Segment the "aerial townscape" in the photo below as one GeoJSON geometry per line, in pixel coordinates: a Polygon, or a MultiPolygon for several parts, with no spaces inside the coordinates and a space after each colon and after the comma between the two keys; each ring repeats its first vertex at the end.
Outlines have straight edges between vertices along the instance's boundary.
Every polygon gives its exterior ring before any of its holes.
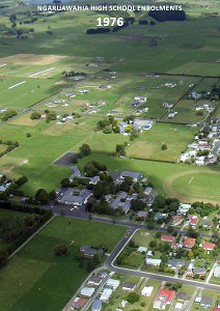
{"type": "Polygon", "coordinates": [[[148,2],[144,0],[87,0],[0,0],[0,311],[220,311],[220,11],[219,0],[152,0],[148,2]]]}

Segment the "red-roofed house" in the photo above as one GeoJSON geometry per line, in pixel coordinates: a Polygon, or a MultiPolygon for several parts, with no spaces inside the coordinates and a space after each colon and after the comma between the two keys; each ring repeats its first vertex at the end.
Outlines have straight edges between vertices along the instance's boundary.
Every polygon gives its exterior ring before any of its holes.
{"type": "Polygon", "coordinates": [[[173,300],[175,295],[175,291],[166,289],[160,289],[157,294],[156,298],[154,302],[154,306],[152,306],[156,309],[163,310],[165,310],[166,306],[171,304],[173,300]]]}
{"type": "Polygon", "coordinates": [[[170,243],[174,242],[175,238],[174,236],[170,235],[162,235],[161,237],[161,241],[167,242],[170,243]]]}
{"type": "Polygon", "coordinates": [[[186,237],[184,240],[184,247],[189,248],[189,249],[193,248],[196,240],[197,239],[193,238],[186,237]]]}
{"type": "Polygon", "coordinates": [[[220,311],[220,308],[214,308],[213,311],[220,311]]]}
{"type": "Polygon", "coordinates": [[[204,242],[202,246],[205,250],[210,251],[214,250],[214,249],[216,245],[215,243],[210,243],[204,242]]]}

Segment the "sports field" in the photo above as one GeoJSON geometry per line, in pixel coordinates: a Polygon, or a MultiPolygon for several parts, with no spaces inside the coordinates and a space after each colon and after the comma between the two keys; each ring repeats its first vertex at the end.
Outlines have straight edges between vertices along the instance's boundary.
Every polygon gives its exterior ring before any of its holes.
{"type": "Polygon", "coordinates": [[[68,301],[89,273],[83,268],[79,268],[79,263],[75,257],[81,245],[91,245],[95,246],[104,245],[108,247],[110,253],[126,232],[126,227],[114,226],[79,220],[75,220],[61,217],[57,217],[19,252],[4,269],[0,270],[1,290],[0,289],[1,305],[1,309],[7,311],[31,311],[29,310],[40,311],[44,310],[51,311],[60,311],[68,301]],[[68,246],[69,254],[64,257],[57,257],[52,253],[57,243],[64,243],[68,246]]]}

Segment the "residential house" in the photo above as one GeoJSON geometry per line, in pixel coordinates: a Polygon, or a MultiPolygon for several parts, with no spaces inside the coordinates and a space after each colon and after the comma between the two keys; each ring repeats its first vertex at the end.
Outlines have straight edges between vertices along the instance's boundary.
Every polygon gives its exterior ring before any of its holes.
{"type": "Polygon", "coordinates": [[[106,286],[110,287],[114,290],[116,290],[120,284],[120,281],[115,279],[108,279],[106,285],[106,286]]]}
{"type": "Polygon", "coordinates": [[[183,303],[179,302],[177,302],[174,307],[174,311],[184,311],[185,309],[185,307],[183,303]]]}
{"type": "Polygon", "coordinates": [[[201,277],[206,275],[207,271],[206,268],[202,267],[193,267],[192,272],[193,270],[193,275],[191,276],[197,276],[201,277]]]}
{"type": "Polygon", "coordinates": [[[126,128],[128,127],[128,123],[127,123],[123,121],[119,123],[119,129],[121,134],[128,135],[128,133],[126,133],[126,128]]]}
{"type": "Polygon", "coordinates": [[[134,182],[140,181],[142,178],[143,177],[141,173],[133,171],[122,171],[120,175],[120,176],[121,179],[125,179],[127,177],[131,178],[134,182]]]}
{"type": "Polygon", "coordinates": [[[83,287],[80,291],[80,295],[83,297],[89,298],[92,297],[93,293],[94,295],[95,289],[96,288],[90,287],[83,287]]]}
{"type": "Polygon", "coordinates": [[[206,309],[211,307],[212,305],[212,298],[210,297],[203,296],[200,302],[200,304],[203,308],[207,308],[206,309]]]}
{"type": "Polygon", "coordinates": [[[166,289],[160,289],[155,299],[154,303],[153,308],[161,310],[165,310],[166,306],[171,304],[173,300],[175,295],[175,291],[166,289]]]}
{"type": "Polygon", "coordinates": [[[94,185],[95,185],[100,181],[100,177],[98,176],[93,176],[95,177],[91,177],[89,181],[89,184],[94,185]]]}
{"type": "Polygon", "coordinates": [[[145,264],[149,266],[159,266],[161,263],[161,259],[150,258],[146,258],[145,260],[145,264]]]}
{"type": "Polygon", "coordinates": [[[185,302],[190,301],[191,296],[188,294],[184,292],[177,292],[176,295],[176,299],[180,301],[184,301],[185,302]]]}
{"type": "Polygon", "coordinates": [[[138,220],[143,220],[143,222],[146,218],[148,214],[148,212],[144,211],[139,211],[138,210],[137,215],[138,220]]]}
{"type": "Polygon", "coordinates": [[[175,237],[171,235],[162,235],[161,237],[161,241],[169,243],[173,243],[175,239],[175,237]]]}
{"type": "Polygon", "coordinates": [[[131,282],[124,282],[122,285],[122,290],[129,291],[131,292],[135,290],[136,286],[136,284],[131,282]]]}
{"type": "Polygon", "coordinates": [[[77,297],[72,306],[73,306],[74,309],[82,309],[84,307],[88,300],[84,298],[81,297],[77,297]]]}
{"type": "Polygon", "coordinates": [[[214,249],[216,245],[217,244],[213,243],[204,242],[202,245],[202,246],[205,250],[210,251],[214,250],[214,249]]]}
{"type": "Polygon", "coordinates": [[[127,193],[123,191],[122,191],[120,192],[119,192],[114,200],[110,203],[110,207],[114,209],[115,209],[119,208],[120,202],[121,204],[123,199],[124,201],[127,196],[127,193]]]}
{"type": "Polygon", "coordinates": [[[87,285],[95,286],[99,286],[101,284],[102,280],[100,277],[93,276],[88,280],[87,285]]]}
{"type": "Polygon", "coordinates": [[[180,205],[177,212],[182,215],[186,215],[191,207],[191,205],[190,204],[180,203],[180,205]]]}
{"type": "Polygon", "coordinates": [[[175,249],[179,249],[183,247],[183,244],[181,243],[175,243],[175,242],[171,244],[171,248],[175,249]]]}
{"type": "Polygon", "coordinates": [[[186,237],[184,240],[184,247],[190,249],[194,247],[196,239],[194,238],[186,237]]]}
{"type": "Polygon", "coordinates": [[[108,288],[104,288],[104,289],[100,297],[100,301],[107,303],[109,300],[113,292],[113,290],[108,288]]]}
{"type": "Polygon", "coordinates": [[[185,220],[181,217],[177,216],[173,216],[172,219],[172,225],[175,226],[179,226],[181,224],[183,224],[181,223],[185,220]]]}
{"type": "Polygon", "coordinates": [[[214,274],[213,272],[214,277],[220,278],[220,264],[216,264],[214,268],[214,274]]]}
{"type": "Polygon", "coordinates": [[[196,226],[198,223],[198,217],[194,215],[188,215],[189,223],[190,226],[195,227],[196,227],[196,226]]]}
{"type": "Polygon", "coordinates": [[[95,299],[92,305],[92,311],[101,311],[102,309],[102,303],[99,299],[95,299]]]}
{"type": "Polygon", "coordinates": [[[148,248],[143,246],[139,246],[138,250],[137,251],[142,253],[146,253],[148,249],[148,248]]]}
{"type": "Polygon", "coordinates": [[[176,271],[180,269],[185,266],[185,262],[179,259],[174,259],[176,258],[168,260],[168,265],[172,270],[176,271]]]}
{"type": "Polygon", "coordinates": [[[213,222],[205,219],[206,220],[202,220],[200,224],[204,227],[202,228],[207,228],[211,229],[211,228],[213,224],[213,222]]]}
{"type": "Polygon", "coordinates": [[[154,289],[154,287],[150,286],[146,286],[142,289],[141,294],[142,296],[146,296],[147,297],[151,296],[152,293],[154,289]]]}
{"type": "Polygon", "coordinates": [[[80,252],[82,253],[85,258],[92,259],[95,255],[102,256],[103,254],[103,250],[101,249],[97,249],[91,248],[91,247],[87,245],[84,245],[80,247],[80,252]]]}
{"type": "Polygon", "coordinates": [[[136,96],[135,95],[134,100],[140,104],[142,104],[146,102],[147,101],[147,97],[143,96],[136,96]]]}

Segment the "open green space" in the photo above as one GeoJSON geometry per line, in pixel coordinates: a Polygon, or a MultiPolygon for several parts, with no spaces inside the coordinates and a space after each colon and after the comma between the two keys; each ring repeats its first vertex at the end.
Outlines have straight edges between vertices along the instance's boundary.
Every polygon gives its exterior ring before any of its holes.
{"type": "Polygon", "coordinates": [[[181,152],[182,152],[186,149],[188,145],[193,139],[194,134],[197,132],[197,129],[189,127],[178,125],[167,124],[161,123],[156,123],[150,130],[145,132],[141,134],[137,140],[128,147],[127,152],[128,157],[137,158],[158,160],[165,161],[176,161],[181,152]],[[167,149],[163,150],[161,149],[163,144],[167,144],[167,149]],[[178,137],[178,139],[175,138],[178,137]]]}
{"type": "Polygon", "coordinates": [[[84,268],[80,268],[76,256],[81,245],[91,245],[95,246],[106,245],[110,253],[126,232],[126,227],[114,226],[92,222],[79,220],[75,220],[61,217],[57,217],[21,250],[10,262],[7,267],[3,268],[0,272],[1,288],[0,292],[1,300],[1,308],[7,311],[28,311],[33,310],[37,311],[46,310],[60,311],[68,301],[89,273],[84,268]],[[56,257],[53,252],[54,248],[57,243],[64,243],[68,246],[69,254],[63,257],[56,257]]]}
{"type": "Polygon", "coordinates": [[[46,79],[46,80],[42,79],[18,78],[5,78],[0,82],[1,88],[0,107],[4,108],[13,109],[21,109],[27,108],[40,101],[46,98],[59,90],[59,87],[55,85],[54,81],[46,79]],[[23,83],[20,86],[19,83],[23,83]]]}

